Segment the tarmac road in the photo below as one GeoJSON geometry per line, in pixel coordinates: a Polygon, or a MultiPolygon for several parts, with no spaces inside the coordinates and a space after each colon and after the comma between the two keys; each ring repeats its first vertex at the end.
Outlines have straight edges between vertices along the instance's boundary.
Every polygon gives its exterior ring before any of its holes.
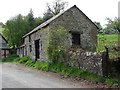
{"type": "MultiPolygon", "coordinates": [[[[21,65],[17,65],[14,63],[0,63],[0,68],[2,68],[2,72],[0,72],[0,78],[1,76],[2,78],[2,88],[87,88],[87,86],[83,84],[80,81],[80,83],[69,80],[63,78],[58,74],[50,72],[46,72],[40,71],[33,69],[31,69],[21,65]]],[[[1,81],[1,78],[0,79],[1,81]]]]}

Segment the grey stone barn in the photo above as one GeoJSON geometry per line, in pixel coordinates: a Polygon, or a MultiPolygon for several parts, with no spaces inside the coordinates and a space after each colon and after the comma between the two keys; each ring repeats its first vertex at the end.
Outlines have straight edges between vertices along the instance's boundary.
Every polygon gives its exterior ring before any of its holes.
{"type": "Polygon", "coordinates": [[[24,44],[17,49],[17,54],[22,57],[22,56],[26,55],[30,56],[33,60],[40,60],[44,61],[48,60],[48,57],[45,49],[49,44],[49,38],[47,36],[53,31],[54,31],[60,26],[64,27],[67,31],[69,35],[69,38],[66,40],[67,46],[66,48],[69,48],[74,45],[80,46],[82,48],[89,51],[96,51],[97,41],[97,33],[98,27],[82,12],[75,4],[74,6],[70,8],[63,12],[62,12],[48,20],[43,23],[37,27],[35,28],[30,32],[23,36],[24,42],[24,44]]]}
{"type": "Polygon", "coordinates": [[[0,34],[0,59],[3,59],[7,57],[9,53],[10,48],[7,44],[7,40],[5,39],[1,33],[0,34]]]}

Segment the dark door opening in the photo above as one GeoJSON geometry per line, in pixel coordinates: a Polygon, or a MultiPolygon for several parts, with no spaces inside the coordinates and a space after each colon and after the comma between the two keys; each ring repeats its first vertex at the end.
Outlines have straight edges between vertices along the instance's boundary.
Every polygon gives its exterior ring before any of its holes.
{"type": "Polygon", "coordinates": [[[6,58],[6,50],[4,50],[4,58],[6,58]]]}
{"type": "Polygon", "coordinates": [[[80,33],[72,33],[72,44],[75,45],[80,45],[80,33]]]}
{"type": "Polygon", "coordinates": [[[27,46],[25,44],[25,55],[27,55],[27,46]]]}
{"type": "Polygon", "coordinates": [[[39,59],[39,51],[40,53],[39,49],[40,51],[39,47],[40,49],[39,44],[39,40],[35,40],[35,60],[39,59]]]}

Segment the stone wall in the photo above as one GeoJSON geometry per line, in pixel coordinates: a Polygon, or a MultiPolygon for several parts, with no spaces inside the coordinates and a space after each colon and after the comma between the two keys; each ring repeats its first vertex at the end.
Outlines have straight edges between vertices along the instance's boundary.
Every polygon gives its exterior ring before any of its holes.
{"type": "Polygon", "coordinates": [[[39,57],[41,57],[37,60],[45,61],[48,60],[47,53],[46,54],[46,49],[49,43],[49,34],[48,36],[49,32],[49,27],[46,27],[42,29],[37,31],[38,32],[34,32],[34,33],[30,35],[31,39],[30,43],[29,40],[29,36],[25,37],[25,49],[24,47],[25,51],[24,49],[25,53],[27,52],[26,56],[27,54],[31,59],[35,60],[35,40],[39,40],[39,57]],[[29,47],[31,44],[32,51],[30,51],[30,47],[29,47]]]}
{"type": "MultiPolygon", "coordinates": [[[[65,13],[54,20],[49,24],[50,28],[50,32],[53,32],[51,31],[56,30],[57,27],[60,26],[64,27],[68,32],[69,34],[69,31],[73,31],[73,32],[75,31],[76,33],[76,31],[80,33],[81,43],[80,47],[86,50],[92,51],[96,51],[97,43],[97,32],[98,28],[93,24],[89,18],[86,17],[88,16],[86,16],[77,8],[74,7],[72,8],[65,12],[65,13]]],[[[65,42],[68,42],[68,48],[71,47],[71,41],[69,40],[65,42]]]]}
{"type": "Polygon", "coordinates": [[[70,65],[73,66],[80,68],[83,68],[91,71],[92,72],[93,72],[99,75],[103,75],[102,70],[102,54],[98,53],[94,52],[96,53],[90,52],[88,52],[80,48],[75,48],[77,47],[73,48],[69,48],[71,49],[65,51],[65,59],[63,59],[65,63],[70,65]]]}

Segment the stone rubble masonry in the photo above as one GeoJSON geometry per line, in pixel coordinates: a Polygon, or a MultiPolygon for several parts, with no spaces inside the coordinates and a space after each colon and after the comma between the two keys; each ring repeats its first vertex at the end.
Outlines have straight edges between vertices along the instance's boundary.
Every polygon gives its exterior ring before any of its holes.
{"type": "Polygon", "coordinates": [[[32,34],[31,35],[31,42],[29,42],[29,37],[28,35],[25,39],[25,45],[27,48],[27,55],[29,55],[31,59],[32,58],[34,61],[35,59],[35,40],[39,40],[40,53],[39,56],[41,61],[47,61],[48,59],[46,50],[48,46],[49,42],[49,27],[45,27],[47,28],[44,28],[40,30],[39,30],[36,32],[32,34]],[[30,52],[29,44],[30,45],[32,46],[32,51],[30,52]]]}
{"type": "MultiPolygon", "coordinates": [[[[91,21],[87,18],[86,17],[82,12],[77,9],[79,8],[73,8],[71,9],[70,9],[62,15],[61,16],[57,18],[49,24],[50,28],[50,32],[52,32],[54,29],[55,31],[57,27],[60,26],[64,27],[66,31],[67,29],[68,33],[70,31],[76,32],[76,31],[80,33],[81,45],[80,44],[81,48],[91,51],[96,51],[97,43],[97,32],[98,28],[94,25],[93,26],[93,22],[92,24],[91,21]]],[[[71,47],[71,44],[72,46],[70,39],[68,42],[68,45],[66,46],[71,47]]],[[[71,40],[71,37],[70,38],[71,40]]]]}
{"type": "Polygon", "coordinates": [[[86,69],[97,74],[102,76],[103,75],[102,66],[102,54],[100,53],[93,52],[95,53],[88,51],[86,51],[80,48],[74,49],[76,48],[72,48],[68,50],[66,50],[65,56],[66,60],[65,58],[64,61],[62,61],[72,66],[74,66],[80,68],[86,69]]]}

